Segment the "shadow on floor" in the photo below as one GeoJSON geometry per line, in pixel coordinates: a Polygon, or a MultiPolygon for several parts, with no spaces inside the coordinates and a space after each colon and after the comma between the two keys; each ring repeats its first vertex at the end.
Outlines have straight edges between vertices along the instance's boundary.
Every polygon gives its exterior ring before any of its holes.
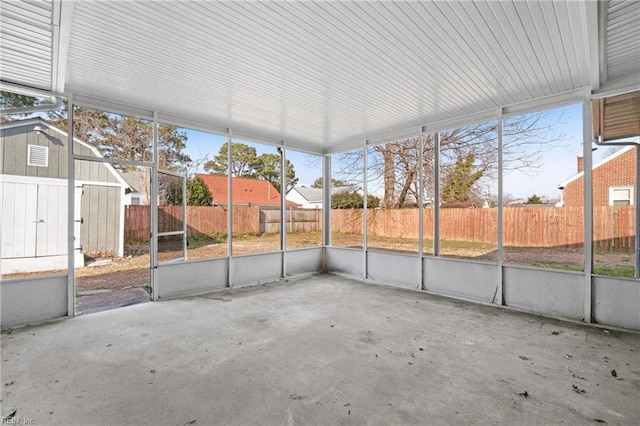
{"type": "Polygon", "coordinates": [[[149,293],[143,288],[137,287],[133,288],[118,290],[98,290],[79,292],[76,297],[76,314],[81,315],[94,313],[133,305],[150,301],[149,293]]]}

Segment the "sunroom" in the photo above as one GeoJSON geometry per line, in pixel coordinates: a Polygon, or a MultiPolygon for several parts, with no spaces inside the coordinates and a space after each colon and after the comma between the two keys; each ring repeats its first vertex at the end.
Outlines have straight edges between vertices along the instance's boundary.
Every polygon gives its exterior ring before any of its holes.
{"type": "Polygon", "coordinates": [[[62,128],[69,138],[94,146],[101,156],[64,148],[56,167],[65,169],[55,183],[67,190],[56,201],[56,226],[66,228],[66,268],[39,272],[2,271],[2,326],[9,328],[92,312],[83,301],[107,292],[136,291],[151,302],[203,296],[318,276],[359,281],[383,292],[389,286],[447,298],[577,322],[640,331],[640,244],[638,236],[638,163],[640,143],[640,3],[633,1],[376,1],[153,2],[9,1],[1,6],[0,81],[3,94],[2,151],[2,260],[20,243],[35,253],[52,232],[51,217],[41,213],[53,200],[28,201],[50,178],[43,167],[27,165],[20,182],[7,165],[29,159],[11,146],[15,137],[25,137],[29,146],[45,146],[51,136],[32,126],[19,135],[11,122],[36,116],[62,128]],[[81,189],[97,184],[81,176],[94,163],[106,164],[128,182],[128,204],[118,211],[117,221],[124,230],[124,256],[86,251],[84,221],[103,222],[110,199],[81,189]],[[322,193],[313,206],[305,208],[289,194],[310,194],[312,189],[322,193]],[[564,181],[578,185],[573,197],[564,181]]]}

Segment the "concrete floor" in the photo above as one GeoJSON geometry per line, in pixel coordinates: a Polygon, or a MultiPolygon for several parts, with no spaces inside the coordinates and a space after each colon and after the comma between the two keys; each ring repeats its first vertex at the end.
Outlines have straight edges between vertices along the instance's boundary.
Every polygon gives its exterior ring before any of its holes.
{"type": "Polygon", "coordinates": [[[601,329],[442,298],[411,291],[365,284],[326,274],[291,282],[223,292],[207,296],[137,305],[50,324],[16,330],[2,334],[2,417],[15,412],[12,422],[43,424],[255,425],[402,424],[640,424],[640,335],[601,329]]]}

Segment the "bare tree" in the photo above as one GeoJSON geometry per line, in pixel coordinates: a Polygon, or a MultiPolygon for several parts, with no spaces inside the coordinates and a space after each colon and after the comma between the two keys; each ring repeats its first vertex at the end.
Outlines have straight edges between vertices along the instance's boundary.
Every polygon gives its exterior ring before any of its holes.
{"type": "MultiPolygon", "coordinates": [[[[383,194],[381,208],[400,208],[409,204],[410,199],[418,200],[419,196],[418,189],[420,137],[416,136],[368,148],[367,170],[370,190],[374,183],[382,184],[383,194]]],[[[489,122],[450,130],[440,133],[440,153],[441,185],[445,182],[448,176],[454,169],[456,164],[472,155],[474,159],[472,173],[481,173],[472,190],[471,198],[477,198],[481,196],[480,188],[490,185],[497,178],[498,138],[498,122],[489,122]]],[[[565,139],[564,135],[557,133],[554,128],[561,118],[545,112],[540,112],[503,120],[503,145],[504,171],[517,170],[534,176],[541,166],[544,152],[561,145],[565,139]]],[[[435,143],[432,134],[424,135],[423,163],[424,171],[423,175],[424,195],[427,200],[433,198],[435,189],[434,160],[435,143]]],[[[338,162],[340,165],[336,173],[339,178],[351,181],[362,181],[364,149],[340,155],[338,162]]]]}

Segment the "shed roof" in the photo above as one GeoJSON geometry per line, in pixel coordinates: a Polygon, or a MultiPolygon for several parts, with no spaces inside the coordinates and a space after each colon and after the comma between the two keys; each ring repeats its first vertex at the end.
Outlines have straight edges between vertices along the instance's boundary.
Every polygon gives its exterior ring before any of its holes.
{"type": "MultiPolygon", "coordinates": [[[[66,139],[69,134],[56,126],[40,118],[27,118],[23,119],[5,122],[0,122],[0,130],[16,128],[22,128],[29,129],[26,131],[36,131],[36,126],[43,126],[57,133],[66,139]]],[[[121,186],[125,188],[132,188],[123,177],[114,169],[113,165],[106,162],[103,163],[105,167],[114,177],[121,186]]],[[[104,157],[97,148],[86,142],[77,138],[74,138],[74,143],[81,145],[89,149],[94,157],[104,157]]]]}
{"type": "Polygon", "coordinates": [[[612,0],[607,2],[559,0],[449,1],[270,1],[90,2],[51,0],[32,2],[6,0],[0,10],[2,33],[0,73],[3,87],[70,96],[79,104],[149,118],[156,112],[160,121],[218,132],[232,131],[237,136],[319,153],[330,153],[362,146],[362,141],[374,142],[491,119],[500,114],[584,99],[585,93],[636,90],[640,84],[640,2],[612,0]]]}

